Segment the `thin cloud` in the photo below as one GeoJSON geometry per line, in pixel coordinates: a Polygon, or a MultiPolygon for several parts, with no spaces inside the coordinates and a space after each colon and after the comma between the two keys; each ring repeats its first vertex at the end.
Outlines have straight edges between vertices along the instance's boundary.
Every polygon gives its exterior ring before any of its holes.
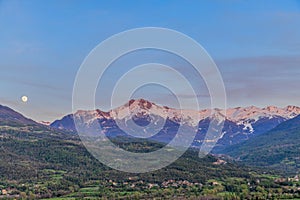
{"type": "Polygon", "coordinates": [[[228,65],[234,66],[238,66],[242,67],[246,65],[252,65],[253,67],[259,65],[257,66],[262,66],[270,68],[272,68],[276,67],[276,68],[280,67],[284,67],[287,65],[293,65],[291,64],[299,65],[300,63],[300,55],[296,55],[292,56],[266,56],[248,57],[244,57],[219,60],[217,64],[229,66],[228,65]]]}
{"type": "Polygon", "coordinates": [[[43,89],[48,89],[57,91],[58,90],[64,90],[64,91],[67,89],[60,87],[58,87],[53,85],[41,83],[33,82],[26,80],[21,80],[13,77],[1,76],[1,80],[9,81],[10,82],[17,83],[23,85],[27,85],[29,86],[38,88],[43,89]]]}
{"type": "Polygon", "coordinates": [[[182,98],[190,99],[191,98],[196,98],[194,97],[199,98],[210,98],[210,95],[208,94],[195,94],[197,95],[189,94],[177,94],[179,95],[175,95],[182,98]]]}

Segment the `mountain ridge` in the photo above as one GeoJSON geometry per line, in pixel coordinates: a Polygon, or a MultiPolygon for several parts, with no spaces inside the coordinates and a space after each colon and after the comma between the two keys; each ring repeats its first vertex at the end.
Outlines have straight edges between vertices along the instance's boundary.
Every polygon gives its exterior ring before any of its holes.
{"type": "Polygon", "coordinates": [[[14,122],[13,123],[21,125],[24,124],[39,124],[33,120],[26,117],[20,113],[14,110],[7,106],[0,105],[0,123],[1,125],[5,125],[9,122],[10,123],[14,122]]]}
{"type": "MultiPolygon", "coordinates": [[[[131,100],[122,106],[118,107],[107,112],[99,110],[80,110],[74,113],[78,120],[80,126],[92,129],[98,126],[97,131],[104,133],[113,133],[117,135],[122,132],[122,137],[125,133],[117,126],[120,125],[124,128],[128,129],[128,123],[131,119],[139,126],[145,126],[152,122],[156,125],[168,121],[167,126],[162,127],[162,132],[169,130],[176,131],[176,128],[169,126],[174,126],[183,125],[193,127],[198,127],[198,131],[194,141],[193,146],[199,146],[203,143],[209,124],[212,119],[225,122],[222,134],[215,149],[239,143],[256,135],[262,134],[268,131],[285,121],[291,119],[300,114],[300,107],[294,106],[287,106],[283,108],[279,108],[275,106],[270,106],[263,108],[259,108],[254,106],[230,108],[226,110],[218,109],[204,109],[199,111],[191,110],[181,110],[158,105],[149,101],[142,99],[137,100],[131,100]]],[[[73,114],[68,114],[61,119],[53,122],[50,126],[61,129],[76,131],[73,114]]],[[[155,129],[147,131],[157,132],[159,130],[155,129]]],[[[165,138],[164,143],[171,140],[165,138]]],[[[175,135],[170,133],[170,137],[175,135]]]]}
{"type": "Polygon", "coordinates": [[[174,111],[169,114],[183,113],[183,117],[186,116],[199,121],[208,117],[212,114],[212,111],[216,112],[220,115],[226,115],[226,119],[235,122],[242,124],[245,119],[257,120],[257,118],[262,116],[267,117],[280,116],[286,119],[290,119],[300,114],[300,107],[291,105],[286,106],[281,108],[276,106],[269,106],[261,108],[255,106],[239,107],[229,108],[225,111],[221,109],[217,108],[212,109],[208,108],[199,110],[200,111],[189,109],[183,109],[171,108],[166,106],[162,106],[144,99],[138,99],[136,100],[132,99],[126,103],[122,106],[117,107],[108,111],[102,111],[98,109],[94,110],[79,110],[75,113],[89,112],[93,112],[97,111],[99,113],[99,117],[104,116],[109,118],[126,117],[127,111],[127,107],[129,107],[131,112],[136,112],[136,110],[140,109],[144,111],[147,110],[151,110],[155,114],[165,115],[165,111],[174,111]],[[197,115],[201,115],[199,119],[195,119],[197,115]]]}

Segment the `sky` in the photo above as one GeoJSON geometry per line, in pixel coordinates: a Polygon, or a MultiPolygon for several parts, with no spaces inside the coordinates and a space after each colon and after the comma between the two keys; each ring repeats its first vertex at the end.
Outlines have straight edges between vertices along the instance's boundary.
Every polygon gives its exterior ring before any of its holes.
{"type": "MultiPolygon", "coordinates": [[[[58,0],[32,1],[0,0],[0,104],[8,106],[37,121],[52,121],[72,111],[72,94],[74,81],[81,64],[91,50],[101,42],[113,35],[133,28],[150,27],[160,27],[172,29],[184,33],[202,45],[217,65],[223,78],[226,90],[228,107],[247,106],[254,105],[260,107],[271,105],[282,107],[289,105],[300,106],[300,94],[299,90],[300,76],[300,1],[293,0],[271,1],[262,1],[258,0],[248,1],[231,0],[225,1],[218,0],[196,1],[163,1],[159,0],[139,1],[76,1],[58,0]],[[28,96],[28,102],[24,103],[20,100],[23,95],[28,96]]],[[[210,103],[210,97],[203,80],[194,74],[188,63],[181,58],[166,52],[151,50],[144,50],[123,56],[111,65],[106,75],[99,83],[96,96],[97,106],[104,109],[109,109],[109,94],[118,78],[127,70],[139,64],[155,62],[168,65],[183,73],[192,83],[202,108],[209,107],[210,103]]],[[[133,94],[132,98],[144,98],[165,105],[177,107],[174,96],[168,89],[154,85],[141,88],[133,94]]],[[[189,99],[191,95],[184,92],[182,87],[182,93],[176,95],[189,99]]],[[[157,72],[161,76],[168,76],[161,72],[157,72]]],[[[180,83],[173,83],[180,88],[180,83]]]]}

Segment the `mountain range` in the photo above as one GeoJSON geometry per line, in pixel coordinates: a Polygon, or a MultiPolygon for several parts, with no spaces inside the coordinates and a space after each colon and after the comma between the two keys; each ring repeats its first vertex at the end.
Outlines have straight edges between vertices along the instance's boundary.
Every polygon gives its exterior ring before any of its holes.
{"type": "Polygon", "coordinates": [[[274,128],[278,125],[287,120],[292,119],[300,114],[300,107],[294,106],[288,106],[284,108],[279,108],[274,106],[270,106],[263,108],[259,108],[254,106],[244,107],[230,108],[226,110],[216,109],[206,109],[198,111],[194,110],[181,110],[158,105],[152,102],[142,99],[137,100],[131,100],[124,105],[106,112],[100,110],[82,111],[78,111],[73,114],[66,115],[61,119],[55,121],[49,125],[54,128],[63,129],[71,131],[76,131],[74,123],[74,116],[78,116],[81,118],[77,122],[87,130],[92,129],[99,133],[103,133],[109,136],[126,136],[126,133],[131,131],[128,125],[131,119],[139,126],[144,127],[145,134],[153,132],[157,132],[158,134],[150,138],[162,142],[168,142],[173,138],[180,125],[195,127],[199,127],[193,143],[193,147],[199,147],[203,142],[211,120],[224,120],[224,125],[221,136],[218,141],[213,152],[220,152],[229,146],[243,142],[253,137],[267,132],[274,128]],[[164,124],[159,131],[153,125],[149,130],[147,125],[151,123],[157,125],[164,124]]]}
{"type": "MultiPolygon", "coordinates": [[[[73,115],[66,115],[61,119],[55,121],[49,125],[45,125],[45,123],[38,123],[28,118],[8,107],[4,106],[0,106],[0,127],[5,131],[17,130],[20,132],[42,132],[47,133],[43,137],[50,138],[54,136],[58,138],[67,133],[72,138],[77,136],[74,121],[74,116],[80,116],[86,118],[82,121],[84,127],[91,128],[101,132],[109,137],[116,138],[125,137],[130,138],[126,131],[122,130],[118,125],[126,127],[131,117],[135,123],[142,127],[146,127],[150,123],[154,122],[155,125],[165,122],[160,131],[153,128],[149,130],[145,128],[145,132],[150,131],[159,131],[156,135],[150,137],[150,141],[156,141],[164,143],[168,142],[175,136],[180,125],[189,127],[198,126],[197,133],[192,146],[198,148],[202,144],[209,124],[212,118],[222,119],[220,116],[224,114],[224,110],[216,109],[212,111],[208,109],[199,111],[185,110],[182,111],[164,106],[160,106],[145,100],[140,99],[130,101],[125,105],[108,112],[104,112],[99,110],[89,111],[79,111],[73,115]]],[[[239,107],[226,110],[227,114],[224,123],[222,135],[212,152],[218,154],[224,154],[253,166],[270,166],[275,169],[280,169],[291,172],[300,168],[300,148],[299,144],[300,140],[300,108],[295,106],[288,106],[284,108],[279,108],[272,106],[264,108],[252,107],[243,108],[239,107]]],[[[35,135],[31,137],[39,137],[42,135],[35,135]]]]}

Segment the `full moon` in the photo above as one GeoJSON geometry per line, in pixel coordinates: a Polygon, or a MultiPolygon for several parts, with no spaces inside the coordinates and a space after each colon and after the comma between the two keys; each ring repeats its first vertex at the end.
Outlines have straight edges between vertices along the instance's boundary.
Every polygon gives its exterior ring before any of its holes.
{"type": "Polygon", "coordinates": [[[26,96],[22,96],[21,98],[22,102],[26,103],[28,101],[28,97],[26,96]]]}

